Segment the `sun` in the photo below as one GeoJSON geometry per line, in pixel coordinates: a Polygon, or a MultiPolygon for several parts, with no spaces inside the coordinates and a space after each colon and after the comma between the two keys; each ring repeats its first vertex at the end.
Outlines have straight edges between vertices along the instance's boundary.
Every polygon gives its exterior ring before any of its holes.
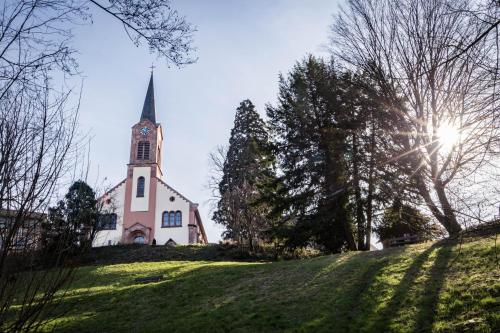
{"type": "Polygon", "coordinates": [[[460,138],[460,134],[458,129],[452,125],[448,123],[445,123],[439,127],[437,131],[438,139],[442,148],[446,150],[451,150],[456,143],[458,143],[458,142],[460,138]]]}

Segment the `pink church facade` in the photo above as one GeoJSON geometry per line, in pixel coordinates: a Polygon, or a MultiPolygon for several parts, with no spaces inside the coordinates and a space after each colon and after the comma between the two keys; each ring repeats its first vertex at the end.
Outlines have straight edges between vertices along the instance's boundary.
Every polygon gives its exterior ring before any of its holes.
{"type": "Polygon", "coordinates": [[[103,197],[106,213],[102,224],[94,242],[94,246],[102,246],[133,243],[152,244],[154,239],[159,246],[173,241],[177,244],[192,244],[207,243],[207,239],[197,204],[191,201],[170,186],[164,181],[161,166],[163,135],[162,127],[156,120],[154,96],[153,75],[151,75],[148,88],[141,116],[140,121],[132,127],[130,154],[126,178],[114,187],[103,197]]]}

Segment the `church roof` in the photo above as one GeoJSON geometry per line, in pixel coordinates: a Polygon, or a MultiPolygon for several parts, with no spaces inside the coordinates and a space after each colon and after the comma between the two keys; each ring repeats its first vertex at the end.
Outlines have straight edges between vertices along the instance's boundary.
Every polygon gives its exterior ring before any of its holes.
{"type": "Polygon", "coordinates": [[[155,113],[154,89],[153,80],[153,72],[151,72],[151,75],[146,95],[141,115],[140,121],[145,120],[149,120],[154,124],[156,124],[155,113]]]}

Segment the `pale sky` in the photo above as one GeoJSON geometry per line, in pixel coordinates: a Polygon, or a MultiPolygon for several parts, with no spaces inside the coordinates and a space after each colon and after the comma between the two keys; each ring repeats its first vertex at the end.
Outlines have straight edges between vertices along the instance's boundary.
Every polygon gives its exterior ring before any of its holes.
{"type": "Polygon", "coordinates": [[[147,46],[136,48],[116,21],[94,9],[93,25],[79,27],[76,31],[76,47],[80,52],[78,59],[84,80],[80,114],[81,131],[91,135],[89,184],[105,178],[108,185],[114,185],[125,178],[130,146],[131,127],[139,121],[148,82],[151,63],[155,63],[154,77],[157,121],[161,123],[164,131],[163,170],[166,182],[192,201],[200,204],[200,211],[210,243],[220,240],[221,228],[212,222],[207,201],[210,194],[206,187],[208,175],[208,154],[218,145],[227,144],[236,108],[241,101],[249,97],[263,116],[265,103],[276,103],[279,73],[287,73],[296,61],[309,54],[328,56],[325,47],[333,14],[337,13],[339,1],[325,0],[234,0],[230,1],[178,0],[173,2],[173,6],[199,29],[194,38],[199,59],[197,63],[180,69],[174,67],[168,68],[163,60],[158,60],[148,52],[147,46]]]}

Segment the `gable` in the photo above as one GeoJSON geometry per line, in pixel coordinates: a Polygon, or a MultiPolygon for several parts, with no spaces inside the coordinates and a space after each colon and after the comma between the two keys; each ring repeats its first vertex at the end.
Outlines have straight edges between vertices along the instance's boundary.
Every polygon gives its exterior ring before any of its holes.
{"type": "MultiPolygon", "coordinates": [[[[161,179],[157,178],[159,185],[171,192],[172,196],[176,197],[176,199],[180,199],[190,204],[194,204],[193,203],[192,201],[188,199],[179,192],[163,181],[161,179]]],[[[158,188],[160,188],[159,186],[158,188]]]]}

